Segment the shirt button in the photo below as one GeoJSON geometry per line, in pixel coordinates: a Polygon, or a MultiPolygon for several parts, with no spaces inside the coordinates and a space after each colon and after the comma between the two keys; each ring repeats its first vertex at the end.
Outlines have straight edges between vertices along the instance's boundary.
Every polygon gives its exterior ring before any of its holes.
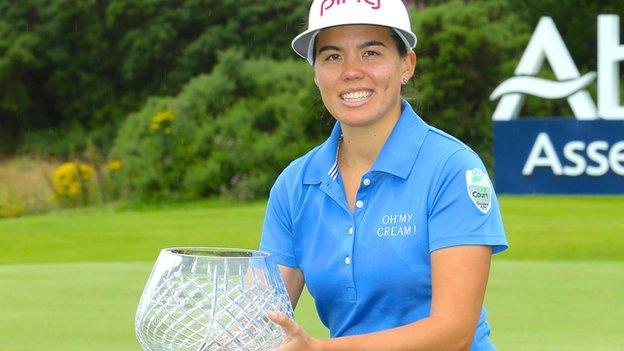
{"type": "Polygon", "coordinates": [[[344,261],[346,265],[350,265],[351,261],[351,258],[348,256],[346,256],[344,261]]]}
{"type": "Polygon", "coordinates": [[[358,208],[362,208],[364,206],[364,202],[360,200],[359,199],[356,203],[356,207],[358,208]]]}
{"type": "Polygon", "coordinates": [[[371,182],[370,179],[366,178],[363,180],[363,185],[366,186],[370,185],[371,182]]]}
{"type": "Polygon", "coordinates": [[[353,235],[354,233],[354,229],[353,227],[349,227],[348,233],[350,234],[348,235],[353,235]]]}

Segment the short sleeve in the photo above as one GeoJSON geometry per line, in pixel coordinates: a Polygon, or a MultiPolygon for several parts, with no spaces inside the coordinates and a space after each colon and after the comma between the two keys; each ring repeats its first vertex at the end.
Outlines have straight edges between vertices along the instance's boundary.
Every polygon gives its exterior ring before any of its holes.
{"type": "Polygon", "coordinates": [[[429,248],[430,252],[443,248],[462,245],[482,245],[491,246],[493,253],[501,252],[508,247],[498,202],[490,179],[482,162],[474,152],[468,149],[463,149],[455,152],[448,158],[442,167],[433,190],[433,199],[431,203],[428,222],[429,242],[429,248]]]}
{"type": "Polygon", "coordinates": [[[272,259],[275,263],[295,268],[298,264],[294,254],[293,237],[290,212],[288,204],[288,194],[282,178],[278,179],[271,190],[266,210],[260,244],[260,250],[271,254],[272,259]]]}

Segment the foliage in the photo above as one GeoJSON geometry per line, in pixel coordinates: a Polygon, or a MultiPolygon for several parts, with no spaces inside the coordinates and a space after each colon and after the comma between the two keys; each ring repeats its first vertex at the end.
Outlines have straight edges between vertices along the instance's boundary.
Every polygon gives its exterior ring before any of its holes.
{"type": "Polygon", "coordinates": [[[89,138],[84,127],[77,122],[70,122],[61,128],[55,128],[27,130],[21,137],[21,141],[19,145],[15,145],[18,154],[29,154],[41,158],[51,158],[48,156],[54,156],[67,159],[71,159],[77,157],[86,147],[86,142],[89,138]]]}
{"type": "Polygon", "coordinates": [[[418,12],[412,10],[413,29],[419,38],[417,49],[418,60],[416,76],[417,94],[408,97],[415,105],[422,117],[430,123],[466,142],[489,163],[491,140],[491,119],[496,103],[489,101],[489,95],[495,86],[513,73],[518,53],[521,53],[528,40],[530,29],[509,12],[504,2],[484,2],[464,3],[457,0],[448,3],[430,7],[418,12]]]}
{"type": "Polygon", "coordinates": [[[85,205],[89,203],[89,194],[92,182],[96,174],[95,168],[88,164],[77,162],[65,162],[58,167],[54,172],[52,180],[54,187],[54,191],[59,201],[65,205],[69,204],[74,205],[80,204],[85,205]]]}
{"type": "Polygon", "coordinates": [[[121,160],[125,166],[120,171],[124,190],[142,198],[157,198],[179,196],[192,198],[220,194],[227,194],[238,199],[246,199],[264,195],[277,175],[288,163],[320,141],[326,133],[328,125],[319,120],[318,95],[307,63],[287,61],[279,62],[267,59],[244,59],[242,51],[230,50],[220,54],[218,63],[211,74],[198,76],[189,82],[176,97],[151,98],[140,111],[129,116],[121,128],[111,157],[121,160]]]}
{"type": "MultiPolygon", "coordinates": [[[[239,47],[249,56],[268,56],[281,59],[293,56],[287,44],[298,30],[309,5],[304,2],[285,0],[246,3],[244,7],[236,0],[213,1],[209,0],[176,1],[166,0],[142,1],[127,0],[57,1],[25,0],[1,2],[0,7],[0,119],[4,122],[0,134],[0,152],[15,152],[25,136],[34,132],[34,137],[49,129],[61,130],[78,123],[100,149],[107,150],[118,124],[126,114],[141,107],[149,95],[163,95],[177,93],[182,84],[198,74],[210,72],[216,61],[216,51],[230,47],[239,47]]],[[[66,156],[70,154],[69,146],[50,150],[40,143],[28,143],[22,150],[66,156]]],[[[76,151],[81,152],[85,146],[82,142],[76,151]]]]}
{"type": "Polygon", "coordinates": [[[118,200],[123,195],[120,186],[121,181],[120,176],[120,171],[123,167],[123,163],[119,160],[111,160],[104,165],[100,170],[100,190],[101,196],[103,201],[118,200]]]}
{"type": "MultiPolygon", "coordinates": [[[[125,0],[59,1],[28,0],[0,3],[0,120],[0,151],[48,154],[76,160],[91,148],[105,156],[115,140],[115,151],[94,163],[102,200],[114,199],[129,193],[143,198],[192,197],[225,194],[238,198],[250,198],[265,193],[279,169],[325,136],[329,124],[316,118],[322,114],[319,99],[305,63],[280,62],[294,56],[288,44],[304,23],[309,3],[286,0],[255,2],[196,0],[180,2],[168,0],[138,1],[125,0]],[[105,162],[120,161],[123,167],[115,171],[106,170],[105,162]]],[[[407,93],[407,97],[426,120],[471,145],[489,165],[491,161],[491,116],[498,101],[489,101],[489,94],[500,82],[511,76],[540,15],[552,15],[581,72],[596,70],[596,13],[622,13],[624,4],[614,1],[588,2],[582,6],[551,0],[509,1],[408,0],[414,30],[419,36],[416,93],[407,93]]],[[[547,100],[528,97],[523,111],[531,115],[571,115],[566,100],[547,100]]],[[[547,66],[540,75],[552,77],[547,66]]]]}
{"type": "Polygon", "coordinates": [[[64,204],[76,204],[80,203],[84,205],[88,203],[89,194],[92,181],[96,175],[96,170],[90,165],[78,162],[65,162],[58,167],[54,172],[53,177],[53,182],[55,193],[60,202],[64,204]]]}

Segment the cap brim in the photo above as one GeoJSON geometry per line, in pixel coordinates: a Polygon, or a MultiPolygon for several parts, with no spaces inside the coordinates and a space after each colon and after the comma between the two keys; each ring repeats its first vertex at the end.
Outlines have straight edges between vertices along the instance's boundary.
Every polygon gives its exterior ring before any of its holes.
{"type": "Polygon", "coordinates": [[[406,47],[412,49],[416,47],[417,42],[417,38],[415,34],[398,28],[393,27],[389,27],[395,30],[401,37],[406,45],[406,47]]]}
{"type": "Polygon", "coordinates": [[[291,45],[293,49],[298,55],[307,60],[310,64],[314,64],[311,60],[312,55],[309,55],[310,50],[313,50],[313,42],[314,38],[320,29],[316,29],[312,30],[308,30],[300,34],[292,41],[291,45]]]}

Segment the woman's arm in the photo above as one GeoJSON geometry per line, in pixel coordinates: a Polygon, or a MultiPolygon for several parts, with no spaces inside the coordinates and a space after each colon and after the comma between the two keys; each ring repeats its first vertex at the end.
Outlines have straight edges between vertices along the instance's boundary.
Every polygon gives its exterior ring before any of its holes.
{"type": "Polygon", "coordinates": [[[283,280],[290,299],[293,310],[295,309],[299,299],[304,286],[304,279],[303,274],[301,270],[297,268],[293,268],[281,265],[278,265],[279,270],[283,280]]]}
{"type": "Polygon", "coordinates": [[[282,326],[287,333],[286,342],[277,350],[282,351],[380,351],[433,350],[437,351],[452,350],[469,350],[473,339],[482,305],[488,278],[492,249],[488,246],[456,246],[435,251],[431,255],[432,279],[432,304],[430,316],[426,318],[407,325],[378,332],[354,336],[349,336],[326,340],[320,340],[309,337],[301,328],[285,316],[270,314],[271,319],[282,326]]]}

